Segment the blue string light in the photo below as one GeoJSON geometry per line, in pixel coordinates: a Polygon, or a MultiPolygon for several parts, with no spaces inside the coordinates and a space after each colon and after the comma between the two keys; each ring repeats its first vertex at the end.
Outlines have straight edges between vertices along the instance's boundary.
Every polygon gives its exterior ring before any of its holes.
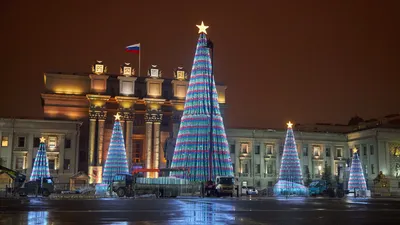
{"type": "Polygon", "coordinates": [[[111,183],[113,177],[117,174],[128,174],[129,172],[127,159],[125,147],[123,134],[121,129],[121,125],[119,119],[116,119],[113,128],[111,139],[107,156],[105,163],[103,172],[102,183],[107,184],[111,183]]]}
{"type": "Polygon", "coordinates": [[[233,176],[233,171],[227,139],[223,121],[220,111],[217,92],[214,78],[212,72],[212,66],[209,48],[207,46],[207,38],[204,32],[199,35],[188,89],[182,118],[174,152],[171,168],[186,168],[190,170],[189,175],[179,172],[171,172],[171,176],[182,178],[188,178],[192,181],[206,181],[210,179],[209,169],[211,168],[212,179],[215,180],[215,176],[233,176]]]}
{"type": "Polygon", "coordinates": [[[300,163],[297,150],[295,139],[292,127],[293,123],[292,125],[289,121],[287,131],[281,163],[280,171],[278,181],[274,187],[274,195],[279,196],[296,195],[303,196],[308,194],[308,189],[304,185],[300,163]]]}

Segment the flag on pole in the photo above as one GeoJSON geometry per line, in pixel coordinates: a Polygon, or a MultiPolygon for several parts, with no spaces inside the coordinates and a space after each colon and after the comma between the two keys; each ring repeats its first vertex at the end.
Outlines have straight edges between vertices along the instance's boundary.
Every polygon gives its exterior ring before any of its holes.
{"type": "Polygon", "coordinates": [[[140,50],[140,43],[139,43],[137,44],[136,44],[128,46],[125,48],[126,52],[129,52],[139,54],[140,50]]]}

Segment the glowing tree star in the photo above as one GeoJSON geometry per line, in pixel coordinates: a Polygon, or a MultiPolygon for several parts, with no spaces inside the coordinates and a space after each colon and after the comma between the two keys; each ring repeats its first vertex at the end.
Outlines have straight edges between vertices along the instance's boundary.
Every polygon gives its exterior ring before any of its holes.
{"type": "Polygon", "coordinates": [[[349,191],[360,190],[367,190],[366,182],[365,179],[362,166],[357,152],[358,152],[356,148],[354,148],[353,151],[353,155],[352,162],[350,170],[350,174],[348,183],[348,187],[349,191]]]}
{"type": "Polygon", "coordinates": [[[233,176],[233,169],[222,116],[221,115],[218,100],[218,96],[212,71],[212,65],[206,32],[207,27],[202,21],[202,25],[197,25],[200,34],[198,40],[193,63],[189,85],[187,92],[184,109],[175,147],[171,168],[186,168],[190,170],[188,178],[183,172],[171,172],[171,176],[182,178],[187,178],[192,181],[200,181],[215,180],[215,176],[233,176]]]}
{"type": "Polygon", "coordinates": [[[288,127],[284,147],[281,163],[280,171],[278,181],[274,187],[274,194],[277,196],[300,195],[307,195],[309,190],[304,186],[301,168],[299,159],[294,135],[292,127],[293,125],[290,121],[287,124],[288,127]]]}
{"type": "Polygon", "coordinates": [[[115,116],[115,121],[112,133],[111,139],[107,156],[104,167],[102,182],[106,184],[111,183],[113,177],[117,174],[128,174],[129,172],[125,146],[123,134],[121,128],[120,120],[121,114],[120,116],[118,112],[115,116]]]}
{"type": "Polygon", "coordinates": [[[34,163],[31,176],[30,181],[40,180],[42,178],[48,178],[50,177],[49,164],[46,152],[46,147],[45,138],[43,137],[41,138],[40,139],[40,143],[39,147],[34,163]]]}

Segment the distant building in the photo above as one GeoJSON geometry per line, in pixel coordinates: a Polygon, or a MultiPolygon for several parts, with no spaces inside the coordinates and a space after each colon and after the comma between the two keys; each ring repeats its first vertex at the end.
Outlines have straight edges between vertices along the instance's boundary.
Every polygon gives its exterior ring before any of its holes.
{"type": "MultiPolygon", "coordinates": [[[[49,166],[51,174],[56,182],[61,183],[69,183],[69,178],[78,172],[78,150],[81,122],[67,121],[52,121],[40,120],[18,119],[7,119],[1,118],[0,121],[0,164],[6,167],[23,173],[27,175],[27,179],[29,179],[32,169],[34,161],[40,142],[40,137],[45,137],[47,146],[47,154],[49,161],[49,166]]],[[[2,180],[8,177],[0,177],[0,184],[9,182],[2,180]]]]}
{"type": "MultiPolygon", "coordinates": [[[[355,146],[359,151],[360,158],[368,184],[373,186],[373,180],[381,171],[390,178],[392,191],[398,191],[400,187],[400,115],[390,115],[382,118],[366,121],[359,121],[350,125],[317,124],[311,125],[296,125],[294,129],[297,147],[304,177],[307,167],[312,179],[320,179],[325,169],[325,161],[329,165],[333,179],[339,175],[341,180],[347,181],[352,154],[352,150],[355,146]]],[[[254,186],[260,188],[271,187],[277,182],[285,138],[286,130],[260,129],[226,129],[235,173],[242,185],[254,186]]]]}

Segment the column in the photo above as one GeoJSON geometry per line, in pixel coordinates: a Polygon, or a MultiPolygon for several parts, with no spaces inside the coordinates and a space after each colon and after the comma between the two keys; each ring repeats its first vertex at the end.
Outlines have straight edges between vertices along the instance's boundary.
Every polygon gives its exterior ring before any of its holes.
{"type": "Polygon", "coordinates": [[[124,137],[126,136],[125,133],[125,121],[123,118],[120,120],[121,130],[124,137]]]}
{"type": "MultiPolygon", "coordinates": [[[[14,141],[14,132],[10,132],[12,133],[8,134],[9,139],[8,144],[8,148],[7,146],[8,151],[6,151],[7,153],[7,159],[6,157],[7,162],[5,164],[6,167],[13,169],[13,151],[14,149],[12,148],[14,141]]],[[[376,145],[377,151],[376,149],[377,153],[375,154],[378,154],[378,145],[376,145]]],[[[14,118],[13,121],[13,125],[14,127],[15,120],[14,118]]],[[[379,163],[378,165],[377,163],[377,169],[378,167],[379,163]]],[[[33,165],[32,166],[33,168],[33,165]]]]}
{"type": "Polygon", "coordinates": [[[335,154],[336,146],[334,145],[330,145],[330,160],[331,170],[332,178],[334,178],[335,172],[338,172],[336,171],[335,170],[335,154]]]}
{"type": "MultiPolygon", "coordinates": [[[[157,169],[159,168],[160,152],[160,129],[161,121],[158,120],[154,122],[154,131],[153,136],[154,134],[153,145],[154,151],[153,164],[153,168],[157,169]]],[[[156,178],[158,178],[158,173],[154,173],[153,177],[156,178]]]]}
{"type": "Polygon", "coordinates": [[[233,175],[241,177],[241,174],[240,174],[242,171],[242,167],[241,162],[239,156],[240,158],[240,142],[235,140],[235,155],[234,153],[235,157],[234,161],[235,163],[235,174],[233,175]]]}
{"type": "Polygon", "coordinates": [[[265,179],[266,167],[266,161],[264,156],[266,151],[265,146],[266,148],[265,143],[261,143],[260,146],[260,170],[261,180],[261,185],[263,186],[267,186],[267,184],[263,184],[262,181],[266,180],[265,179]]]}
{"type": "Polygon", "coordinates": [[[125,138],[126,152],[128,160],[128,163],[129,169],[132,168],[132,143],[133,125],[133,121],[132,114],[128,113],[130,114],[125,114],[126,116],[125,121],[126,119],[126,134],[125,138]]]}
{"type": "MultiPolygon", "coordinates": [[[[28,151],[27,156],[27,165],[26,163],[27,169],[27,173],[31,174],[32,173],[33,165],[33,152],[34,150],[32,149],[28,151]]],[[[33,144],[34,135],[30,134],[28,135],[28,139],[32,141],[33,144]]]]}
{"type": "MultiPolygon", "coordinates": [[[[149,121],[146,115],[146,138],[146,168],[149,169],[151,168],[152,150],[151,152],[152,146],[152,122],[151,120],[149,121]]],[[[150,178],[150,173],[146,173],[146,177],[149,178],[150,178]]]]}
{"type": "Polygon", "coordinates": [[[94,162],[95,144],[95,139],[96,125],[96,121],[97,115],[94,113],[96,112],[91,112],[89,116],[90,121],[89,128],[89,158],[88,163],[89,167],[92,166],[94,166],[94,162]]]}
{"type": "Polygon", "coordinates": [[[71,168],[73,168],[72,170],[72,174],[74,174],[78,172],[79,155],[80,137],[80,131],[81,125],[76,125],[76,131],[72,140],[72,144],[75,154],[74,160],[73,162],[71,157],[71,168]],[[73,164],[73,167],[72,166],[73,164]]]}
{"type": "Polygon", "coordinates": [[[63,174],[64,172],[64,167],[65,151],[65,135],[60,135],[59,138],[60,139],[59,144],[59,160],[58,167],[59,173],[63,174]]]}
{"type": "Polygon", "coordinates": [[[309,145],[308,143],[306,144],[307,148],[307,156],[309,169],[311,178],[313,178],[314,174],[314,165],[312,151],[312,145],[309,145]]]}
{"type": "Polygon", "coordinates": [[[173,125],[172,129],[173,131],[173,137],[175,137],[176,138],[178,134],[182,115],[182,111],[174,111],[173,114],[172,119],[173,125]]]}
{"type": "Polygon", "coordinates": [[[273,171],[275,175],[274,178],[277,181],[279,177],[280,170],[281,164],[280,150],[280,146],[281,142],[279,141],[278,141],[276,142],[275,142],[273,151],[274,151],[276,158],[275,162],[275,166],[274,171],[273,171]]]}
{"type": "Polygon", "coordinates": [[[103,155],[104,137],[104,126],[106,118],[106,112],[102,112],[99,116],[97,132],[98,132],[97,145],[98,152],[97,157],[97,162],[98,166],[101,166],[103,163],[103,155]]]}

